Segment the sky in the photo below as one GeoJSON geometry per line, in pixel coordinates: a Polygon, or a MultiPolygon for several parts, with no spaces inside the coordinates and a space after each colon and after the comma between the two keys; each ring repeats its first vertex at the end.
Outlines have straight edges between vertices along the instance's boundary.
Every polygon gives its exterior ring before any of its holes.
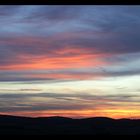
{"type": "Polygon", "coordinates": [[[140,6],[122,6],[82,5],[69,6],[55,5],[8,5],[10,6],[1,5],[0,8],[0,114],[4,114],[24,116],[35,117],[60,116],[78,118],[102,116],[116,118],[140,118],[140,39],[140,6]]]}

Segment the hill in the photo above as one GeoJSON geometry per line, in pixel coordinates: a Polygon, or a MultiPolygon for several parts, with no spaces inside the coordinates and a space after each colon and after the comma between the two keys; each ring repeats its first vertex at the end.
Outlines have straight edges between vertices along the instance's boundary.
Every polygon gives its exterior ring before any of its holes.
{"type": "Polygon", "coordinates": [[[0,115],[0,135],[62,135],[60,134],[67,135],[101,135],[139,135],[140,133],[140,120],[122,119],[115,120],[115,119],[103,117],[88,118],[80,119],[74,119],[62,117],[42,117],[36,118],[20,117],[14,116],[0,115]]]}

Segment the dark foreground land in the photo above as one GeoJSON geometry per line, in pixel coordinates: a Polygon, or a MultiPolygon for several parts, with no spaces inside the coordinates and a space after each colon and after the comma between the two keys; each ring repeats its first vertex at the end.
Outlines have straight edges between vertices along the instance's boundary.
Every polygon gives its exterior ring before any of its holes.
{"type": "Polygon", "coordinates": [[[80,134],[84,135],[88,134],[89,135],[139,135],[140,133],[140,120],[136,120],[124,119],[115,120],[110,118],[101,117],[82,119],[75,119],[60,117],[37,118],[30,118],[22,117],[8,116],[0,115],[0,135],[16,135],[14,134],[23,135],[54,135],[61,134],[76,135],[80,134]]]}

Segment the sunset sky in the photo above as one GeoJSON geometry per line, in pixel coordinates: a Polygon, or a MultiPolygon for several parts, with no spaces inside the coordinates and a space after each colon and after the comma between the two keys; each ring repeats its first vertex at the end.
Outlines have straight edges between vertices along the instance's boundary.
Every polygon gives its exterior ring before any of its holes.
{"type": "Polygon", "coordinates": [[[5,114],[36,117],[41,116],[61,116],[77,118],[85,117],[106,116],[106,117],[121,118],[140,117],[140,6],[83,6],[54,6],[33,5],[27,6],[1,6],[0,7],[0,114],[5,114]]]}

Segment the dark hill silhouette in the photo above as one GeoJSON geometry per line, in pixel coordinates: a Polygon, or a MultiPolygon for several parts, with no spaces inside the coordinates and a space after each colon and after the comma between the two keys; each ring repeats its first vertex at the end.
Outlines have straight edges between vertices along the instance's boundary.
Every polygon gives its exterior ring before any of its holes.
{"type": "Polygon", "coordinates": [[[88,118],[80,119],[76,119],[61,117],[57,116],[53,117],[42,117],[36,118],[20,117],[14,116],[0,115],[0,135],[27,135],[52,135],[63,134],[67,135],[71,134],[72,135],[77,134],[84,135],[88,134],[89,135],[100,135],[98,134],[105,135],[139,135],[140,133],[140,120],[122,119],[115,119],[103,117],[88,118]]]}

